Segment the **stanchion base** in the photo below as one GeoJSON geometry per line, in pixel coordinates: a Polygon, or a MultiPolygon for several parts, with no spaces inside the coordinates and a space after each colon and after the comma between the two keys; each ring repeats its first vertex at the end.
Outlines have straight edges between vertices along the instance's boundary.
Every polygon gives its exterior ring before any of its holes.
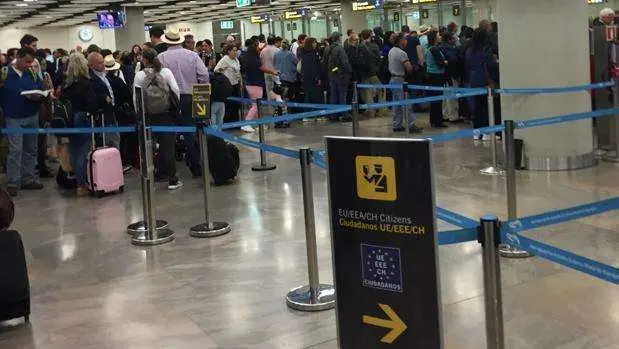
{"type": "Polygon", "coordinates": [[[143,246],[151,246],[163,244],[172,241],[174,238],[174,232],[171,230],[166,228],[166,229],[157,230],[157,236],[152,239],[147,239],[146,232],[142,232],[133,237],[131,241],[132,245],[143,246]]]}
{"type": "Polygon", "coordinates": [[[524,258],[533,257],[533,254],[530,253],[526,251],[517,249],[510,246],[506,244],[503,244],[499,245],[499,255],[506,258],[524,258]]]}
{"type": "Polygon", "coordinates": [[[480,173],[488,175],[504,175],[505,173],[506,172],[502,169],[503,168],[490,166],[490,167],[485,168],[480,170],[480,173]]]}
{"type": "Polygon", "coordinates": [[[252,171],[257,171],[261,172],[264,171],[268,171],[276,169],[276,165],[272,164],[267,164],[263,165],[261,164],[257,164],[253,166],[252,167],[252,171]]]}
{"type": "Polygon", "coordinates": [[[607,162],[615,163],[619,163],[619,157],[617,153],[618,152],[612,151],[608,151],[610,152],[606,152],[602,157],[602,161],[607,162]]]}
{"type": "Polygon", "coordinates": [[[318,299],[317,303],[313,303],[310,291],[310,287],[307,285],[296,288],[289,292],[286,297],[286,302],[287,306],[293,309],[301,311],[321,311],[331,309],[335,307],[336,296],[334,286],[326,284],[319,284],[318,299]]]}
{"type": "MultiPolygon", "coordinates": [[[[138,221],[127,226],[127,233],[131,235],[135,235],[146,231],[146,222],[144,221],[138,221]]],[[[168,222],[164,220],[156,220],[156,229],[159,230],[168,228],[168,222]]]]}
{"type": "Polygon", "coordinates": [[[193,237],[203,238],[214,237],[226,234],[230,232],[231,228],[229,224],[225,222],[212,222],[210,223],[202,223],[194,226],[190,228],[189,235],[193,237]]]}

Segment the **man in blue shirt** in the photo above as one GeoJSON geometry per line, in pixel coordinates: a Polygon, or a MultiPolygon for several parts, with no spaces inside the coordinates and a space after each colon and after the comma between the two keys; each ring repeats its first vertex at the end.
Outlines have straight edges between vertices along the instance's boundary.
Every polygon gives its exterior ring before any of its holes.
{"type": "MultiPolygon", "coordinates": [[[[35,90],[41,90],[45,88],[42,79],[32,69],[36,54],[35,50],[29,47],[23,47],[18,51],[16,61],[3,69],[0,85],[0,106],[2,107],[8,128],[32,128],[37,129],[39,125],[38,115],[39,105],[44,96],[35,94],[27,96],[20,94],[24,91],[35,90]]],[[[36,170],[37,158],[37,134],[8,134],[9,146],[9,152],[7,158],[8,193],[12,196],[16,196],[19,189],[42,189],[43,185],[39,181],[36,170]]]]}

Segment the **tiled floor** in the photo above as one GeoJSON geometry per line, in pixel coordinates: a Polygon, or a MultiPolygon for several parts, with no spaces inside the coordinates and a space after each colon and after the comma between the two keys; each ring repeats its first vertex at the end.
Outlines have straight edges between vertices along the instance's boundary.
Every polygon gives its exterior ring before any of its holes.
{"type": "MultiPolygon", "coordinates": [[[[57,190],[51,181],[40,193],[24,193],[16,199],[17,211],[15,226],[23,235],[28,257],[32,290],[33,313],[29,327],[13,321],[0,327],[0,349],[111,349],[300,348],[329,349],[337,347],[334,312],[305,313],[288,310],[283,299],[288,290],[307,281],[304,228],[298,161],[269,155],[279,168],[268,173],[253,173],[248,165],[257,160],[257,152],[242,148],[242,168],[237,184],[212,189],[212,217],[232,223],[233,233],[212,239],[189,238],[188,228],[204,219],[200,181],[191,180],[182,165],[186,186],[171,194],[160,184],[156,194],[157,211],[176,231],[176,241],[162,246],[147,248],[133,247],[125,231],[126,225],[140,218],[141,206],[136,174],[129,176],[126,193],[101,199],[76,199],[57,190]]],[[[619,348],[619,289],[610,284],[536,258],[502,261],[506,342],[509,349],[602,349],[619,348]]],[[[473,242],[439,248],[441,276],[445,347],[449,349],[479,349],[485,347],[481,257],[479,244],[473,242]]],[[[489,162],[489,146],[466,139],[435,146],[437,204],[473,218],[489,213],[505,216],[504,178],[479,175],[477,171],[489,162]]],[[[519,214],[526,215],[619,195],[618,165],[603,163],[594,168],[567,173],[518,172],[519,214]]],[[[619,266],[619,219],[615,213],[610,213],[527,233],[541,240],[612,265],[619,266]]],[[[288,130],[269,130],[268,143],[294,148],[305,146],[322,147],[322,136],[350,134],[350,124],[317,123],[299,124],[288,130]]],[[[322,169],[313,170],[321,282],[332,281],[326,177],[322,169]]],[[[389,119],[375,119],[362,122],[363,136],[390,136],[389,119]]],[[[453,227],[439,221],[440,230],[453,227]]]]}

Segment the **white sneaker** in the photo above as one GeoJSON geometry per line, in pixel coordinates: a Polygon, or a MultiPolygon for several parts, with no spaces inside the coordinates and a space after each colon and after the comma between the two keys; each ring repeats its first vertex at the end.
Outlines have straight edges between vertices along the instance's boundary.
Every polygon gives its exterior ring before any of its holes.
{"type": "Polygon", "coordinates": [[[482,136],[478,135],[474,135],[473,138],[474,141],[478,141],[481,140],[482,136]]]}
{"type": "Polygon", "coordinates": [[[248,133],[252,133],[256,131],[255,130],[252,126],[248,125],[244,126],[243,127],[242,125],[241,130],[248,133]]]}
{"type": "Polygon", "coordinates": [[[169,183],[167,188],[169,189],[167,190],[175,190],[181,188],[183,186],[183,182],[182,182],[179,180],[177,180],[176,183],[172,184],[173,183],[169,183]]]}
{"type": "Polygon", "coordinates": [[[491,138],[489,134],[484,134],[482,137],[482,141],[489,141],[491,138]]]}

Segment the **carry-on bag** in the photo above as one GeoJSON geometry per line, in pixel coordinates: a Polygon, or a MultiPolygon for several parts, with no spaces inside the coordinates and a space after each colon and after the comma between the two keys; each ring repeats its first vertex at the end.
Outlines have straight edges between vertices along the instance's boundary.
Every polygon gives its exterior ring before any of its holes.
{"type": "Polygon", "coordinates": [[[0,231],[0,321],[4,321],[22,317],[28,322],[30,314],[30,288],[24,248],[20,234],[16,231],[10,230],[5,231],[0,231]]]}
{"type": "MultiPolygon", "coordinates": [[[[120,153],[117,148],[105,146],[105,133],[102,133],[103,143],[103,147],[96,148],[95,136],[92,132],[92,150],[88,153],[87,176],[90,191],[97,197],[101,197],[109,193],[124,192],[124,179],[122,162],[120,153]]],[[[91,125],[94,129],[94,115],[91,118],[91,125]]],[[[103,126],[103,117],[101,117],[101,123],[103,126]]]]}

